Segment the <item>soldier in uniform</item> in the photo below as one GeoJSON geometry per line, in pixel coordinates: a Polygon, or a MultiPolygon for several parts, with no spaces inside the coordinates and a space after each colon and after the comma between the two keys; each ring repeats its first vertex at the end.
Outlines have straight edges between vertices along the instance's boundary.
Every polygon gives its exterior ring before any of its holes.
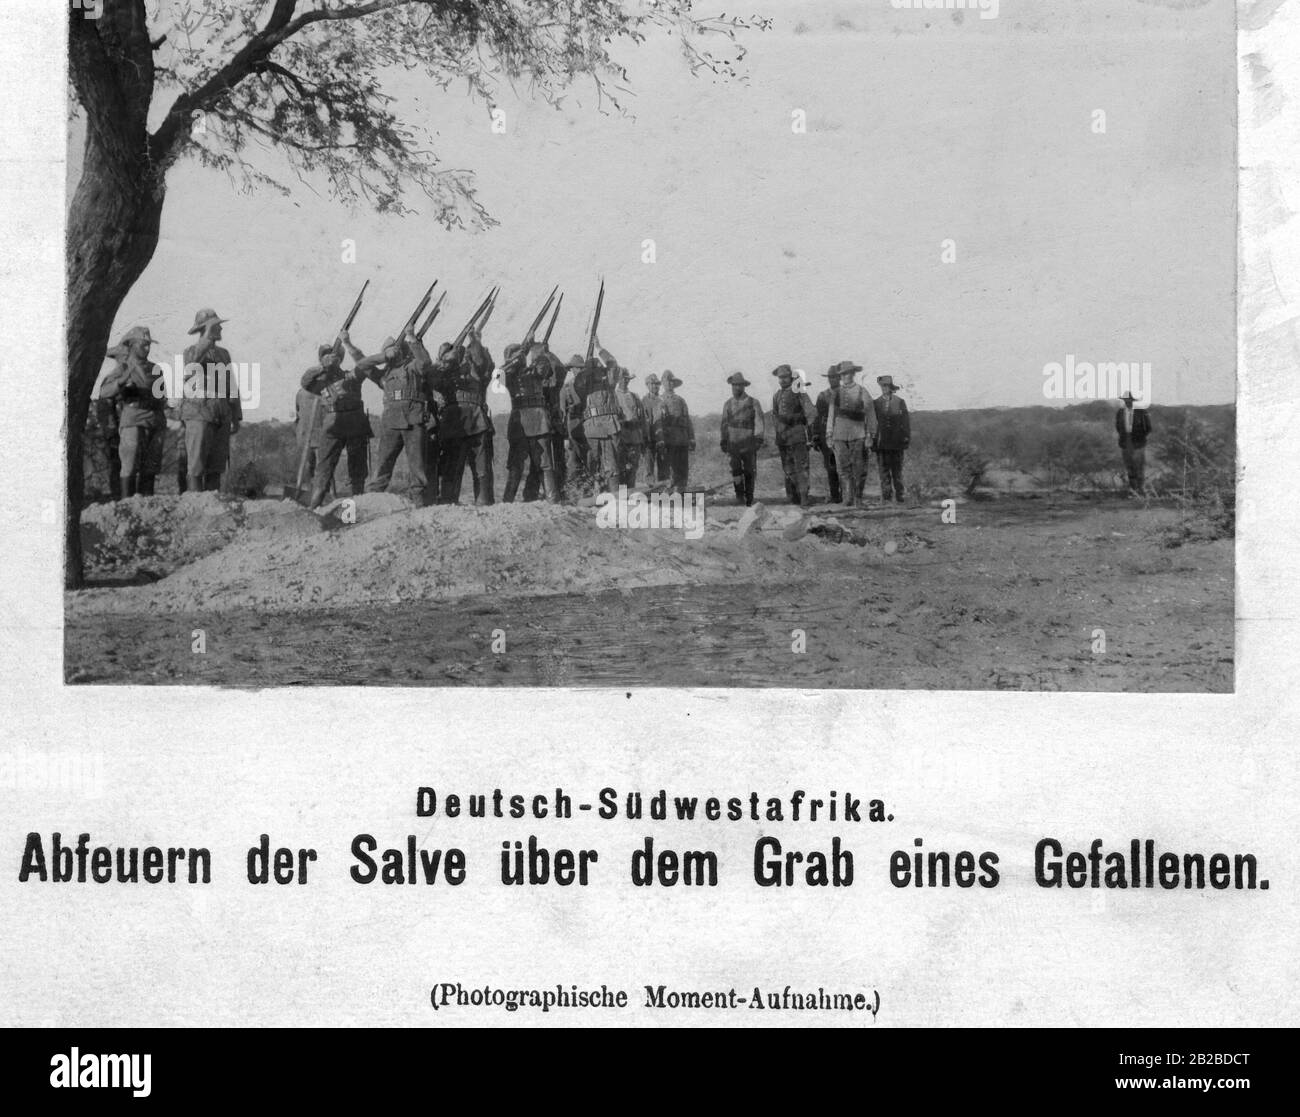
{"type": "Polygon", "coordinates": [[[1134,409],[1135,396],[1128,390],[1122,398],[1123,406],[1116,411],[1115,426],[1123,461],[1127,474],[1130,494],[1141,495],[1145,490],[1145,446],[1151,430],[1151,423],[1148,409],[1134,409]]]}
{"type": "Polygon", "coordinates": [[[841,379],[838,365],[833,365],[825,376],[829,382],[828,388],[820,393],[816,402],[817,419],[814,428],[814,444],[821,453],[828,480],[830,503],[840,503],[842,499],[840,481],[836,465],[833,444],[827,429],[827,423],[832,395],[838,389],[841,379]]]}
{"type": "Polygon", "coordinates": [[[855,383],[855,377],[862,367],[850,361],[843,361],[837,366],[841,380],[839,387],[832,390],[827,421],[828,430],[834,446],[838,470],[846,507],[862,507],[866,474],[865,447],[871,423],[872,401],[866,389],[855,383]]]}
{"type": "Polygon", "coordinates": [[[566,465],[567,477],[580,485],[587,477],[588,448],[583,427],[584,399],[579,395],[578,387],[586,362],[580,354],[573,354],[565,366],[567,378],[559,394],[559,405],[563,415],[567,434],[566,465]]]}
{"type": "Polygon", "coordinates": [[[873,401],[876,430],[871,445],[877,456],[881,481],[882,501],[888,503],[892,498],[901,504],[904,500],[903,466],[904,454],[910,443],[910,420],[906,403],[896,395],[897,388],[889,374],[877,377],[877,382],[881,389],[881,396],[873,401]]]}
{"type": "Polygon", "coordinates": [[[693,425],[686,402],[675,394],[675,388],[684,382],[669,370],[663,374],[660,419],[665,459],[670,479],[668,492],[681,492],[687,487],[689,472],[689,455],[696,447],[693,425]]]}
{"type": "Polygon", "coordinates": [[[780,454],[785,480],[785,492],[790,503],[806,507],[810,506],[809,489],[809,451],[810,431],[817,422],[817,410],[807,395],[792,388],[794,372],[788,364],[779,366],[772,373],[778,378],[779,388],[773,397],[772,410],[776,444],[780,454]]]}
{"type": "Polygon", "coordinates": [[[659,377],[652,373],[646,377],[647,394],[643,402],[643,409],[645,432],[645,471],[648,484],[653,484],[667,479],[666,464],[662,440],[660,382],[659,377]]]}
{"type": "Polygon", "coordinates": [[[166,435],[166,412],[165,378],[163,370],[149,359],[149,350],[153,343],[148,328],[136,326],[129,330],[118,347],[118,365],[105,380],[100,393],[101,400],[120,401],[119,428],[119,461],[120,489],[125,497],[154,495],[155,479],[162,466],[163,449],[166,435]]]}
{"type": "Polygon", "coordinates": [[[729,458],[737,502],[749,506],[753,505],[758,451],[765,441],[765,422],[760,403],[744,391],[751,383],[737,370],[726,381],[732,386],[732,397],[724,404],[721,421],[721,449],[729,458]]]}
{"type": "Polygon", "coordinates": [[[620,367],[618,374],[619,386],[615,393],[622,420],[621,439],[622,483],[630,489],[635,486],[640,461],[646,440],[644,412],[641,401],[630,389],[630,382],[635,376],[625,367],[620,367]]]}
{"type": "Polygon", "coordinates": [[[595,479],[598,491],[613,492],[617,490],[622,474],[622,418],[613,380],[618,374],[618,363],[607,350],[599,348],[599,362],[594,358],[587,364],[577,383],[577,392],[583,403],[583,431],[588,447],[589,467],[595,479]]]}
{"type": "Polygon", "coordinates": [[[187,487],[194,491],[219,491],[221,478],[229,463],[231,437],[239,431],[243,416],[237,381],[229,352],[217,343],[221,340],[223,319],[210,307],[198,311],[189,333],[200,335],[199,340],[184,351],[185,387],[179,415],[183,423],[188,476],[187,487]]]}
{"type": "MultiPolygon", "coordinates": [[[[554,466],[551,415],[544,387],[554,371],[542,343],[534,343],[526,350],[520,345],[509,346],[503,368],[505,385],[511,399],[509,427],[511,437],[503,502],[513,502],[527,464],[530,478],[534,470],[540,473],[548,502],[558,503],[560,498],[559,486],[554,466]]],[[[529,500],[529,489],[526,483],[524,499],[529,500]]]]}
{"type": "Polygon", "coordinates": [[[439,503],[454,504],[459,502],[466,465],[473,461],[472,472],[479,479],[474,502],[480,506],[494,503],[494,482],[492,470],[491,423],[487,414],[485,394],[496,365],[482,345],[478,330],[470,330],[467,346],[453,348],[447,343],[442,347],[433,375],[433,386],[444,402],[444,410],[439,418],[439,503]]]}
{"type": "MultiPolygon", "coordinates": [[[[332,483],[339,459],[346,449],[351,496],[356,496],[365,491],[368,471],[368,454],[371,429],[364,407],[361,390],[365,372],[357,373],[365,354],[352,342],[347,331],[343,331],[332,345],[321,345],[318,349],[319,364],[307,370],[302,377],[301,384],[309,399],[320,398],[317,414],[320,424],[317,455],[312,467],[313,484],[308,508],[319,507],[332,483]],[[344,371],[341,364],[344,346],[356,364],[353,370],[344,371]]],[[[426,418],[426,435],[429,424],[426,418]]]]}
{"type": "Polygon", "coordinates": [[[101,383],[94,410],[96,425],[104,444],[107,468],[107,480],[111,501],[121,500],[122,493],[119,450],[120,442],[119,412],[121,400],[116,393],[107,396],[103,394],[110,377],[115,376],[127,354],[126,348],[119,344],[109,349],[105,357],[118,363],[101,383]]]}
{"type": "MultiPolygon", "coordinates": [[[[358,360],[351,375],[359,382],[368,376],[383,389],[382,430],[375,473],[366,486],[368,492],[387,492],[397,458],[404,453],[409,476],[411,498],[421,507],[431,503],[432,487],[428,456],[428,426],[434,419],[439,401],[431,386],[432,361],[425,347],[409,328],[402,339],[385,338],[379,353],[358,360]]],[[[313,484],[313,500],[318,487],[313,484]]]]}

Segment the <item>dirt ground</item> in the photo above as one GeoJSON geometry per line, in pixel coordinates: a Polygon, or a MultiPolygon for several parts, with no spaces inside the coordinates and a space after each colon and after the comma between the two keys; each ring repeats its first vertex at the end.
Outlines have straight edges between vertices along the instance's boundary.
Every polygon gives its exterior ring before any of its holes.
{"type": "Polygon", "coordinates": [[[355,524],[322,523],[292,504],[223,502],[209,495],[100,506],[86,523],[93,589],[67,595],[64,672],[68,683],[207,684],[255,687],[293,685],[731,686],[1224,692],[1233,688],[1234,597],[1232,540],[1167,545],[1182,514],[1173,508],[1115,499],[1020,495],[960,504],[955,525],[942,523],[937,504],[844,512],[821,506],[805,517],[773,500],[766,517],[744,535],[737,528],[745,511],[722,499],[707,506],[707,531],[692,541],[680,531],[599,529],[592,509],[529,505],[412,509],[395,497],[361,498],[355,524]]]}

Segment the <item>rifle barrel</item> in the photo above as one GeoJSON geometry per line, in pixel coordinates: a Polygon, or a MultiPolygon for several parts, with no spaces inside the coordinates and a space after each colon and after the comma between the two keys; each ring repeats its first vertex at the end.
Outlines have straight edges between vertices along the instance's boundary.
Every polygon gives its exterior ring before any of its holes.
{"type": "Polygon", "coordinates": [[[592,359],[603,303],[605,285],[602,279],[595,309],[592,320],[586,356],[588,363],[592,359]]]}
{"type": "Polygon", "coordinates": [[[551,319],[543,339],[543,345],[549,346],[549,341],[557,320],[559,311],[563,301],[564,294],[561,293],[553,311],[551,319]]]}

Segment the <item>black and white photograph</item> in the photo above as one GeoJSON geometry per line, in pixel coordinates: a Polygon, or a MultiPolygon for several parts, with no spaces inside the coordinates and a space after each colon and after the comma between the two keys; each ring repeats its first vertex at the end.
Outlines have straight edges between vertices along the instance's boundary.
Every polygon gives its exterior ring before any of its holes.
{"type": "MultiPolygon", "coordinates": [[[[1300,995],[1298,583],[1300,441],[1300,0],[571,0],[7,0],[0,8],[0,196],[13,230],[0,257],[0,475],[5,478],[0,664],[0,1069],[12,1107],[121,1099],[313,1108],[384,1104],[445,1103],[454,1033],[466,1030],[858,1030],[866,1059],[854,1101],[1019,1102],[1205,1098],[1234,1111],[1284,1090],[1300,995]]],[[[801,1049],[783,1045],[782,1062],[734,1077],[739,1087],[805,1079],[801,1049]]],[[[655,1050],[654,1085],[684,1081],[655,1050]]],[[[490,1096],[512,1100],[527,1061],[490,1096]]],[[[578,1088],[604,1092],[578,1055],[578,1088]]]]}
{"type": "Polygon", "coordinates": [[[742,16],[686,2],[235,4],[223,0],[84,0],[69,24],[65,679],[72,684],[507,686],[687,686],[1224,693],[1234,690],[1237,224],[1235,12],[1230,0],[1171,5],[1120,0],[939,3],[791,0],[742,16]]]}

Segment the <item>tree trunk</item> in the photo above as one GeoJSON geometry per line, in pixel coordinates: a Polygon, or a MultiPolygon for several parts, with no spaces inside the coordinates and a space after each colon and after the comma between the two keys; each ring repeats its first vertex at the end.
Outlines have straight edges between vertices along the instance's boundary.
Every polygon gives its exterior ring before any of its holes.
{"type": "Polygon", "coordinates": [[[69,213],[66,249],[67,286],[66,329],[68,384],[67,388],[65,554],[65,580],[69,589],[82,586],[84,575],[79,520],[84,499],[84,435],[92,391],[110,343],[110,331],[123,300],[150,261],[157,246],[164,193],[160,178],[113,160],[92,130],[87,137],[84,168],[69,213]]]}

